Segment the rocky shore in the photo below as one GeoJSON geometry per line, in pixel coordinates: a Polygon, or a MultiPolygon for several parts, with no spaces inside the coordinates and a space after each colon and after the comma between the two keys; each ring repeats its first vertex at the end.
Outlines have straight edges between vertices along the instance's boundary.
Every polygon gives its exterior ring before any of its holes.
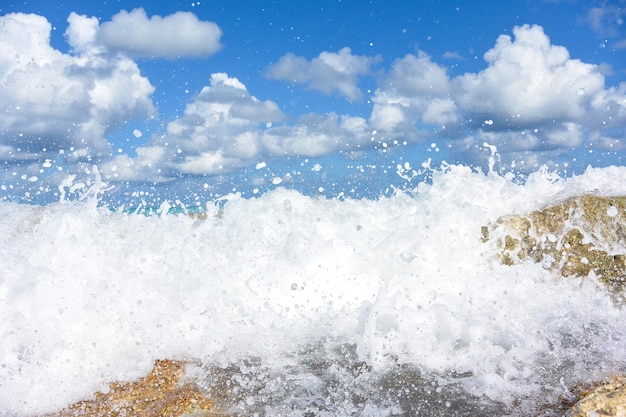
{"type": "Polygon", "coordinates": [[[546,268],[554,271],[564,277],[574,276],[581,277],[595,276],[606,285],[611,293],[618,294],[623,291],[626,275],[626,254],[622,251],[626,244],[626,197],[602,197],[587,195],[569,199],[557,205],[552,206],[523,215],[514,215],[502,217],[492,224],[482,227],[482,242],[495,240],[499,250],[497,257],[503,264],[512,265],[530,261],[540,263],[546,268]]]}
{"type": "MultiPolygon", "coordinates": [[[[624,304],[625,300],[624,290],[626,279],[626,196],[602,197],[590,195],[584,195],[565,200],[561,203],[526,214],[505,216],[490,225],[482,226],[482,242],[495,241],[497,248],[496,256],[502,264],[513,266],[525,262],[541,263],[543,267],[553,271],[565,279],[569,277],[594,277],[604,284],[617,303],[624,304]]],[[[613,380],[584,389],[572,389],[577,398],[566,407],[566,415],[570,417],[626,416],[626,382],[623,375],[613,380]]]]}
{"type": "MultiPolygon", "coordinates": [[[[134,382],[123,383],[115,382],[110,384],[110,391],[105,394],[96,392],[91,399],[78,402],[59,412],[44,417],[167,417],[200,416],[204,417],[229,416],[228,412],[220,409],[207,395],[193,383],[184,381],[186,363],[181,361],[157,360],[149,375],[134,382]]],[[[626,382],[623,377],[618,377],[604,383],[584,387],[574,387],[572,390],[574,397],[564,400],[559,405],[548,405],[539,416],[595,417],[626,416],[626,382]]]]}
{"type": "Polygon", "coordinates": [[[573,407],[568,411],[567,417],[616,416],[626,416],[626,382],[623,377],[619,377],[614,380],[604,383],[585,390],[580,393],[579,398],[573,407]]]}
{"type": "Polygon", "coordinates": [[[186,368],[186,363],[181,361],[167,360],[157,360],[150,374],[136,381],[126,383],[114,382],[109,384],[110,389],[108,393],[95,392],[92,399],[81,401],[56,414],[52,414],[45,417],[76,417],[81,416],[92,417],[179,417],[192,415],[197,416],[216,416],[215,404],[202,393],[193,382],[182,382],[186,368]]]}

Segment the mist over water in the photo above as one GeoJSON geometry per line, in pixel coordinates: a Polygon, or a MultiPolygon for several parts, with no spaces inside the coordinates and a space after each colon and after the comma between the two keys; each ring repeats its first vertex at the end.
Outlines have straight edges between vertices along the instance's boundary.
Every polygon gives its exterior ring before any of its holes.
{"type": "Polygon", "coordinates": [[[153,215],[131,214],[96,204],[104,184],[94,181],[94,191],[84,199],[37,206],[0,202],[0,366],[0,415],[23,416],[57,410],[107,387],[106,382],[135,379],[147,373],[156,358],[188,359],[190,376],[228,412],[249,415],[331,416],[438,415],[530,415],[545,403],[554,403],[574,385],[626,371],[626,344],[623,307],[616,305],[596,279],[559,278],[535,263],[504,267],[495,258],[495,242],[481,243],[480,228],[503,215],[525,213],[579,194],[626,195],[626,168],[588,169],[584,174],[565,179],[541,170],[530,175],[523,185],[495,173],[484,174],[462,165],[432,172],[432,184],[421,183],[413,190],[374,200],[310,197],[289,189],[278,189],[248,200],[233,194],[215,204],[208,202],[206,220],[168,213],[173,203],[165,201],[153,215]]]}

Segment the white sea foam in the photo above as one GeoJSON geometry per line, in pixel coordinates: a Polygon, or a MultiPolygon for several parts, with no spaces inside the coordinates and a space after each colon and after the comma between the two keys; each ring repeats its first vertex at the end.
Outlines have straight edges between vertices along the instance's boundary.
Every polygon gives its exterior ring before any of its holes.
{"type": "MultiPolygon", "coordinates": [[[[412,195],[404,193],[378,200],[340,200],[308,197],[282,188],[249,200],[231,196],[220,214],[203,222],[186,216],[164,215],[170,203],[161,206],[162,215],[130,215],[95,207],[92,201],[64,202],[38,207],[0,203],[0,406],[0,415],[24,415],[54,411],[106,387],[106,381],[134,379],[148,372],[155,358],[183,358],[223,367],[252,358],[258,359],[256,382],[265,381],[265,395],[269,395],[268,375],[279,374],[293,386],[305,387],[322,415],[382,415],[400,412],[408,404],[373,398],[360,402],[329,394],[320,400],[320,376],[297,360],[297,353],[315,346],[327,353],[350,345],[356,361],[364,361],[374,376],[409,366],[437,379],[441,387],[459,385],[465,393],[502,405],[505,410],[551,400],[575,383],[626,369],[625,316],[593,279],[560,279],[537,264],[506,267],[493,260],[493,244],[480,242],[480,227],[503,215],[527,212],[581,193],[608,195],[626,194],[626,168],[590,169],[580,176],[563,180],[544,171],[531,175],[523,186],[493,174],[485,175],[459,165],[433,173],[433,185],[420,184],[412,195]]],[[[344,381],[348,390],[365,383],[344,381]]],[[[455,407],[454,400],[447,398],[441,407],[455,407]]],[[[347,377],[349,366],[333,371],[347,377]]],[[[267,413],[280,406],[266,402],[267,413]]],[[[249,397],[244,405],[252,407],[257,399],[249,397]]]]}

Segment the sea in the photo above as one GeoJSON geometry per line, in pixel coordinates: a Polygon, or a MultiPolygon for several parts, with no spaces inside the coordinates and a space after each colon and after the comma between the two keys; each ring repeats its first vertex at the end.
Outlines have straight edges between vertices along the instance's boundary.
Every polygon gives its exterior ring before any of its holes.
{"type": "Polygon", "coordinates": [[[108,382],[134,380],[148,374],[157,358],[188,361],[187,378],[211,395],[225,415],[258,416],[519,416],[560,415],[555,406],[572,399],[576,387],[626,373],[626,312],[595,277],[563,278],[534,262],[505,266],[497,260],[497,242],[481,242],[481,228],[506,215],[525,214],[577,195],[626,196],[626,167],[589,168],[580,174],[563,177],[542,168],[522,180],[461,165],[451,165],[433,171],[429,180],[376,198],[311,196],[277,184],[275,189],[247,198],[235,193],[201,204],[202,215],[165,200],[150,210],[130,210],[102,204],[106,189],[85,190],[85,198],[60,200],[40,206],[0,200],[0,416],[20,417],[42,415],[108,390],[108,382]]]}

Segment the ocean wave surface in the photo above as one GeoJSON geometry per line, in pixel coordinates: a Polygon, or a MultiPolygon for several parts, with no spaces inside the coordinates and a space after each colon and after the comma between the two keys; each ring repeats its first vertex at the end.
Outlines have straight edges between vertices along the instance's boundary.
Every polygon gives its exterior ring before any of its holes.
{"type": "Polygon", "coordinates": [[[287,189],[278,189],[251,200],[231,195],[223,206],[207,204],[207,220],[167,213],[169,205],[165,202],[159,215],[130,214],[97,206],[95,199],[36,206],[0,202],[0,411],[0,415],[23,416],[54,411],[106,388],[106,382],[134,379],[148,372],[156,358],[185,359],[195,364],[190,376],[231,410],[246,415],[529,415],[541,404],[553,403],[576,384],[626,371],[626,314],[595,278],[562,278],[534,263],[509,266],[496,262],[494,242],[481,242],[481,227],[504,215],[526,213],[580,194],[626,195],[626,168],[588,169],[584,174],[564,179],[543,171],[531,174],[523,185],[493,173],[486,175],[462,165],[433,172],[431,184],[422,183],[414,190],[375,200],[312,198],[287,189]]]}

